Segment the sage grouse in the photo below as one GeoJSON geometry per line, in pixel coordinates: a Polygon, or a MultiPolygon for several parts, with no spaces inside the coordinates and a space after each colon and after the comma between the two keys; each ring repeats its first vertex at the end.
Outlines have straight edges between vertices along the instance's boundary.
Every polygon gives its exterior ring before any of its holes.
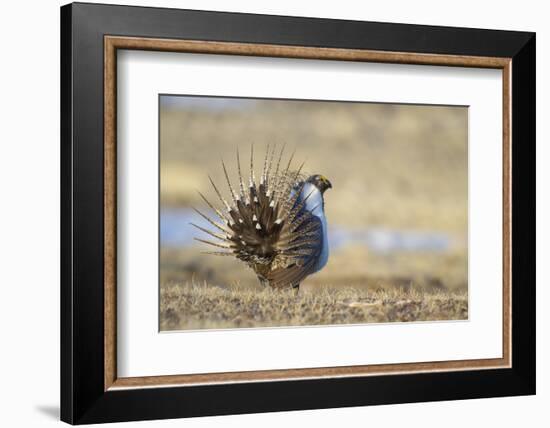
{"type": "Polygon", "coordinates": [[[268,146],[263,165],[263,169],[258,183],[255,178],[254,169],[254,149],[251,147],[249,181],[245,187],[238,150],[237,150],[238,190],[232,186],[225,164],[221,162],[231,197],[230,203],[226,200],[209,175],[210,182],[224,208],[218,208],[199,192],[203,200],[216,214],[218,218],[214,219],[195,209],[214,229],[210,230],[191,223],[196,228],[216,239],[215,241],[198,238],[194,239],[219,249],[205,253],[223,256],[233,256],[245,263],[255,272],[261,283],[276,289],[290,287],[297,287],[308,276],[322,269],[328,261],[327,223],[324,212],[324,192],[332,186],[329,180],[321,175],[301,176],[303,164],[296,170],[291,169],[294,153],[289,157],[285,168],[281,163],[285,146],[278,153],[278,160],[274,162],[276,155],[275,148],[270,152],[268,146]]]}

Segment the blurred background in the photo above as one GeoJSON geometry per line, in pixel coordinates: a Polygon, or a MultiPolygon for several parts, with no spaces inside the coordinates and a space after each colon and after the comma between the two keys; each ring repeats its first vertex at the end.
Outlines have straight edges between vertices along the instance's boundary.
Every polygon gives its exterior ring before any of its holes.
{"type": "Polygon", "coordinates": [[[330,258],[327,266],[320,272],[307,278],[303,285],[307,290],[322,286],[382,289],[395,287],[462,291],[467,290],[468,173],[468,111],[466,107],[407,105],[340,102],[254,99],[161,95],[160,102],[160,240],[161,285],[191,281],[224,287],[254,288],[260,286],[253,272],[235,258],[204,255],[199,252],[210,248],[193,240],[202,234],[188,224],[192,221],[203,226],[208,226],[190,207],[196,207],[210,214],[195,191],[200,190],[213,202],[218,200],[208,181],[208,173],[229,198],[220,159],[225,160],[233,184],[237,184],[236,151],[238,146],[244,165],[254,142],[257,176],[268,144],[286,145],[286,156],[296,149],[294,166],[306,160],[305,173],[319,173],[328,177],[334,186],[325,195],[325,210],[329,225],[330,258]]]}

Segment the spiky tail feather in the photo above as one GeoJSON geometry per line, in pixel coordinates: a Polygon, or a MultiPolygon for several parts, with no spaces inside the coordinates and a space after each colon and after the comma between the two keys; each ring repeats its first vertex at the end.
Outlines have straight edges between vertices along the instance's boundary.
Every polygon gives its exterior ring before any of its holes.
{"type": "Polygon", "coordinates": [[[196,240],[214,247],[219,250],[206,253],[225,256],[231,255],[244,262],[254,270],[262,283],[269,282],[269,285],[276,288],[297,285],[268,279],[271,271],[289,266],[300,265],[300,261],[313,254],[314,236],[318,224],[308,222],[312,214],[304,209],[305,199],[297,204],[303,185],[301,174],[303,164],[296,170],[292,171],[293,152],[286,163],[286,167],[281,169],[285,145],[280,149],[274,169],[273,166],[277,147],[267,148],[259,181],[256,182],[254,170],[254,147],[251,145],[250,158],[249,189],[245,189],[245,180],[242,174],[240,156],[238,150],[236,155],[238,179],[238,193],[234,188],[230,180],[226,165],[222,160],[222,168],[231,199],[226,200],[212,179],[208,178],[223,208],[218,208],[199,192],[202,199],[216,214],[218,220],[213,219],[200,211],[195,210],[215,228],[216,232],[204,228],[192,223],[198,230],[218,240],[218,243],[200,238],[196,240]]]}

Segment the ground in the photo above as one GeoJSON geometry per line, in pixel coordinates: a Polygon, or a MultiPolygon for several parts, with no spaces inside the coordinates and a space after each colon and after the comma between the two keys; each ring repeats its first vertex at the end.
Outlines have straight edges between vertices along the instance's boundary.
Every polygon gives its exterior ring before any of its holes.
{"type": "Polygon", "coordinates": [[[326,288],[313,290],[272,290],[268,288],[260,290],[232,287],[224,288],[211,285],[210,284],[188,283],[166,283],[161,290],[161,331],[173,330],[268,327],[273,326],[302,326],[391,322],[449,320],[464,320],[468,318],[468,298],[466,292],[434,291],[430,292],[395,287],[373,291],[362,289],[346,288],[336,289],[326,288]]]}

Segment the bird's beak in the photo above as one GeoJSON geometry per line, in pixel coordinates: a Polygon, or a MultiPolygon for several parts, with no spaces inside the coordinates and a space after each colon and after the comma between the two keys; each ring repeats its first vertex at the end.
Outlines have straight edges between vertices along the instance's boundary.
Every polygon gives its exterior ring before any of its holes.
{"type": "Polygon", "coordinates": [[[325,189],[325,190],[333,187],[331,183],[326,177],[322,176],[321,179],[322,183],[323,182],[325,189]]]}

